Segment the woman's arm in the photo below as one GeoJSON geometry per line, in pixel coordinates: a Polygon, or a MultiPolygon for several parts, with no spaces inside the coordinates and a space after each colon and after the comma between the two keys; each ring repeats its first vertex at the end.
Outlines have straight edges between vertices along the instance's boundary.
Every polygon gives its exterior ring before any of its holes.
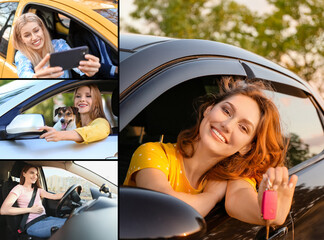
{"type": "Polygon", "coordinates": [[[55,142],[64,140],[68,140],[72,141],[81,142],[83,141],[83,139],[80,134],[76,131],[75,130],[67,131],[57,131],[53,128],[52,127],[44,126],[45,127],[40,127],[39,130],[43,130],[47,131],[47,132],[41,135],[40,138],[45,138],[47,142],[55,142]]]}
{"type": "Polygon", "coordinates": [[[268,177],[273,186],[274,190],[278,192],[277,218],[270,221],[270,225],[280,225],[284,223],[289,212],[295,187],[298,179],[296,175],[293,175],[288,183],[288,170],[284,167],[278,167],[276,168],[270,168],[264,176],[259,188],[259,192],[257,193],[252,186],[246,181],[242,179],[229,181],[226,193],[225,206],[227,213],[232,217],[248,223],[261,225],[265,225],[265,221],[261,218],[261,205],[263,193],[267,187],[268,177]]]}
{"type": "Polygon", "coordinates": [[[1,215],[18,215],[28,213],[41,213],[43,212],[43,208],[40,206],[36,205],[30,208],[22,208],[12,207],[12,205],[16,202],[17,198],[17,195],[11,192],[6,198],[3,203],[1,207],[1,215]]]}
{"type": "Polygon", "coordinates": [[[191,206],[196,210],[203,216],[206,216],[213,207],[224,197],[227,183],[226,181],[221,182],[213,181],[208,182],[205,188],[204,192],[195,195],[186,193],[178,192],[174,191],[168,181],[165,175],[162,171],[152,168],[146,168],[141,170],[134,174],[136,186],[153,190],[168,194],[177,198],[185,202],[191,206]]]}
{"type": "Polygon", "coordinates": [[[55,200],[58,200],[62,198],[64,194],[65,193],[61,193],[53,194],[48,192],[44,190],[42,191],[41,192],[41,197],[44,198],[55,200]]]}

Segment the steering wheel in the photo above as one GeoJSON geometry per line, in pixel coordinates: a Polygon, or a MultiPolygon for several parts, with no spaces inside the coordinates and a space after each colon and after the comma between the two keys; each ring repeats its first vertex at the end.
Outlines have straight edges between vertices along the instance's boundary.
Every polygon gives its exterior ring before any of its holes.
{"type": "Polygon", "coordinates": [[[80,184],[74,184],[68,188],[59,202],[57,206],[55,211],[55,215],[58,217],[63,217],[64,215],[72,210],[72,208],[74,208],[80,204],[78,204],[81,200],[80,195],[82,188],[80,184]],[[67,210],[65,207],[65,209],[63,208],[64,204],[69,200],[69,205],[70,205],[67,210]]]}

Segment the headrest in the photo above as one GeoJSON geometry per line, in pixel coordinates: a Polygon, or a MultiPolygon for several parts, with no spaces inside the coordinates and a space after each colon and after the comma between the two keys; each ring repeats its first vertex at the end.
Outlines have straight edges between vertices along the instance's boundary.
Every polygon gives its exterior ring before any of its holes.
{"type": "Polygon", "coordinates": [[[26,164],[25,162],[21,161],[15,161],[15,162],[11,170],[11,176],[18,178],[20,178],[20,174],[23,168],[26,164]]]}

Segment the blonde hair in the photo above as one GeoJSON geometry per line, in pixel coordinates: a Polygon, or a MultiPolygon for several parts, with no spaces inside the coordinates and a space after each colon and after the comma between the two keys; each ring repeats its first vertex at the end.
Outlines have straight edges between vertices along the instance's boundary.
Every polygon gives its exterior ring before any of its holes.
{"type": "Polygon", "coordinates": [[[34,67],[37,66],[40,61],[44,58],[47,53],[51,53],[55,51],[54,50],[51,40],[50,35],[42,20],[36,15],[33,13],[25,13],[18,17],[16,21],[15,20],[13,35],[13,44],[14,48],[20,51],[30,60],[34,67]],[[41,28],[43,32],[44,36],[44,44],[41,55],[39,54],[34,50],[26,46],[24,42],[22,41],[21,30],[28,22],[36,22],[41,28]]]}

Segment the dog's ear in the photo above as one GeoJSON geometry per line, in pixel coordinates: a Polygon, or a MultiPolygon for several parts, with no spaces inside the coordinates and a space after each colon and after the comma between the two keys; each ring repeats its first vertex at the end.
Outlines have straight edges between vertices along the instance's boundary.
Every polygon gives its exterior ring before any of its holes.
{"type": "Polygon", "coordinates": [[[55,115],[53,116],[56,116],[61,108],[62,107],[57,108],[55,111],[55,115]]]}
{"type": "Polygon", "coordinates": [[[74,114],[77,115],[78,114],[78,110],[80,110],[76,107],[71,107],[74,114]]]}

